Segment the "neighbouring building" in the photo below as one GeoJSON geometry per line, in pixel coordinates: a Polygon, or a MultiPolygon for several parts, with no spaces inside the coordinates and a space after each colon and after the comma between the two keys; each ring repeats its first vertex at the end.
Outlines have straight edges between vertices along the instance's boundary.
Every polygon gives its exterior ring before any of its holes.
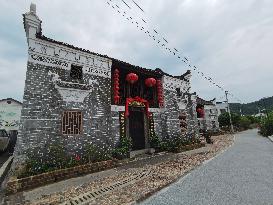
{"type": "Polygon", "coordinates": [[[74,152],[81,153],[86,144],[93,144],[107,150],[111,150],[117,146],[121,138],[126,136],[131,138],[133,143],[132,151],[150,149],[150,139],[155,135],[162,139],[173,138],[181,135],[186,138],[198,138],[199,136],[196,112],[196,95],[190,93],[190,81],[191,75],[190,70],[180,76],[172,76],[159,69],[152,70],[129,64],[113,58],[83,49],[45,37],[42,33],[41,21],[36,14],[36,7],[32,4],[29,12],[23,15],[28,47],[28,59],[21,120],[21,125],[18,136],[18,141],[16,149],[17,161],[29,149],[36,147],[42,147],[49,143],[62,142],[68,152],[74,152]]]}
{"type": "Polygon", "coordinates": [[[225,102],[216,102],[216,107],[218,114],[218,118],[219,116],[220,115],[224,113],[228,112],[228,104],[225,102]]]}
{"type": "Polygon", "coordinates": [[[22,103],[18,101],[11,98],[6,98],[8,99],[1,99],[0,102],[0,129],[5,129],[8,133],[13,132],[17,132],[19,128],[21,112],[22,107],[22,103]]]}
{"type": "Polygon", "coordinates": [[[215,132],[219,131],[218,113],[215,99],[208,101],[205,100],[199,97],[197,97],[197,104],[196,108],[198,121],[199,121],[199,125],[201,130],[206,130],[215,132]]]}

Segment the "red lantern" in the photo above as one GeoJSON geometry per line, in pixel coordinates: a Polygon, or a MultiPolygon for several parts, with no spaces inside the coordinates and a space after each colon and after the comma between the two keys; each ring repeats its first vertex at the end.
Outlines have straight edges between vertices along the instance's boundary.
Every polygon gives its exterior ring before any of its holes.
{"type": "Polygon", "coordinates": [[[197,108],[197,110],[196,110],[200,118],[204,118],[205,112],[203,111],[205,110],[201,108],[197,108]]]}
{"type": "Polygon", "coordinates": [[[119,71],[120,70],[116,69],[114,71],[114,84],[113,88],[114,92],[114,102],[115,104],[119,104],[120,100],[119,91],[119,71]]]}
{"type": "Polygon", "coordinates": [[[148,87],[152,87],[156,85],[156,80],[153,78],[147,78],[145,81],[145,85],[148,87]]]}
{"type": "Polygon", "coordinates": [[[126,80],[127,81],[131,84],[134,84],[138,79],[138,75],[134,73],[129,73],[128,75],[127,73],[126,80]]]}
{"type": "Polygon", "coordinates": [[[163,100],[164,102],[163,98],[162,83],[160,80],[157,80],[156,83],[157,83],[157,87],[158,101],[160,107],[163,107],[164,105],[163,100]]]}

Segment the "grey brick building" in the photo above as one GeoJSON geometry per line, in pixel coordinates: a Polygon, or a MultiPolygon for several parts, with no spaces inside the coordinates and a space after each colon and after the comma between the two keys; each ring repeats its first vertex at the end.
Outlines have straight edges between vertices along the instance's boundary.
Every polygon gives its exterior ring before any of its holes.
{"type": "Polygon", "coordinates": [[[201,115],[197,113],[198,120],[199,122],[199,126],[201,130],[205,130],[214,132],[218,132],[220,130],[219,126],[218,117],[218,112],[216,103],[216,99],[210,100],[205,100],[199,97],[197,97],[197,110],[198,112],[198,109],[201,109],[203,113],[203,116],[199,116],[201,115]]]}
{"type": "Polygon", "coordinates": [[[35,147],[42,147],[48,143],[62,142],[68,151],[81,153],[86,144],[93,144],[110,151],[116,147],[123,135],[133,138],[133,150],[145,150],[150,148],[149,142],[151,133],[155,133],[161,139],[174,137],[181,134],[186,138],[199,137],[196,113],[196,96],[190,93],[190,79],[192,74],[188,71],[180,76],[172,76],[159,69],[152,70],[139,67],[119,60],[47,38],[42,33],[41,21],[36,13],[36,7],[32,3],[30,11],[24,15],[24,24],[28,45],[28,59],[21,119],[21,126],[19,131],[16,152],[16,160],[25,155],[26,151],[35,147]]]}

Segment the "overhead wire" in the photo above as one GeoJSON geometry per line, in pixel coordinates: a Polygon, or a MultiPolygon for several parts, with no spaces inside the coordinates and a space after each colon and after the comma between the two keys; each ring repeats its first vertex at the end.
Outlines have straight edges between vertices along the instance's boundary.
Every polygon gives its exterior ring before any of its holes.
{"type": "MultiPolygon", "coordinates": [[[[122,12],[122,7],[117,5],[117,3],[114,3],[114,0],[106,0],[107,4],[110,6],[120,14],[122,13],[122,15],[126,19],[136,26],[140,31],[145,31],[143,32],[149,36],[152,40],[156,42],[158,46],[162,49],[162,48],[166,51],[173,54],[179,60],[186,64],[189,68],[187,69],[197,72],[197,74],[201,75],[206,80],[211,83],[215,86],[223,91],[225,91],[225,89],[213,80],[211,77],[207,76],[194,65],[191,64],[188,57],[184,56],[180,54],[179,53],[178,49],[174,48],[171,49],[169,45],[168,47],[169,41],[155,29],[153,27],[151,30],[145,27],[146,25],[147,27],[147,20],[145,20],[142,16],[141,19],[143,23],[146,23],[144,25],[135,18],[131,16],[124,11],[122,12]],[[113,4],[115,4],[115,6],[111,5],[110,1],[113,4]],[[125,16],[127,15],[128,17],[125,16]],[[161,42],[164,41],[163,43],[161,42]]],[[[144,13],[144,11],[136,1],[132,0],[136,7],[144,13]]],[[[131,6],[129,6],[129,3],[124,0],[120,0],[131,10],[129,11],[133,10],[131,6]]],[[[232,94],[232,93],[228,92],[230,96],[239,101],[241,100],[237,98],[232,94]]]]}

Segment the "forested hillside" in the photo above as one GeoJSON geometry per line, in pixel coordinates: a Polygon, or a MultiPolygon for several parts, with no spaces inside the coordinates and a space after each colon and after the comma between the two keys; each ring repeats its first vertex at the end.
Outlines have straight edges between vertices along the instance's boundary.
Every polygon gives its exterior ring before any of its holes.
{"type": "Polygon", "coordinates": [[[266,109],[266,111],[272,111],[273,109],[273,96],[271,97],[261,99],[258,101],[253,102],[244,104],[236,103],[230,103],[230,108],[232,113],[233,112],[240,114],[240,108],[241,110],[243,115],[249,115],[256,114],[259,112],[259,108],[262,112],[262,110],[266,109]]]}

